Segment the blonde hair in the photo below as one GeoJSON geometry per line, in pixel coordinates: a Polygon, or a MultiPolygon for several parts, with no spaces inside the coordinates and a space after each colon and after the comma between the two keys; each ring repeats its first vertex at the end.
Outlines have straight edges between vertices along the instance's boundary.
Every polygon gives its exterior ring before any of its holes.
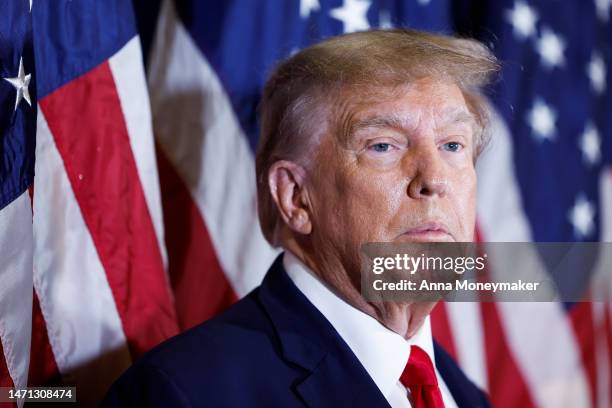
{"type": "Polygon", "coordinates": [[[488,141],[488,116],[480,94],[481,89],[490,82],[499,69],[499,64],[487,47],[477,41],[410,30],[373,30],[334,37],[304,49],[277,65],[265,85],[260,105],[261,131],[256,157],[256,170],[259,220],[265,237],[274,247],[279,245],[278,238],[279,214],[271,195],[268,183],[268,172],[274,162],[283,159],[305,164],[317,149],[319,139],[314,130],[329,113],[325,109],[325,103],[343,91],[367,87],[396,86],[406,84],[421,78],[430,77],[454,82],[462,91],[467,103],[477,122],[475,160],[488,141]]]}

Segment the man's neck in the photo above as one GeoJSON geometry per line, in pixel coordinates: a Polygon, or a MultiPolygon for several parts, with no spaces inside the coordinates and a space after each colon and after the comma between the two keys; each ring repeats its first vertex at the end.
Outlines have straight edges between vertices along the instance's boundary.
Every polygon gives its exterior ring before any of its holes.
{"type": "Polygon", "coordinates": [[[318,251],[318,255],[305,251],[295,240],[287,240],[283,245],[285,249],[289,251],[305,265],[339,297],[354,307],[378,320],[381,324],[408,340],[415,335],[435,305],[435,303],[412,303],[390,302],[368,302],[362,295],[359,289],[354,286],[342,262],[336,257],[323,251],[318,251]]]}

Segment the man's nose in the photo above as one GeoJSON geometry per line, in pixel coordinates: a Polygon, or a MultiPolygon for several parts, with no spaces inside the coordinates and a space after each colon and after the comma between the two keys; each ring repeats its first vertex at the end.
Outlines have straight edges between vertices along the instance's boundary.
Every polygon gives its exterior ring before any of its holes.
{"type": "Polygon", "coordinates": [[[430,147],[413,152],[412,158],[408,158],[409,163],[408,165],[411,178],[408,187],[408,195],[414,199],[420,199],[438,197],[443,197],[446,193],[449,186],[448,177],[446,173],[444,164],[440,156],[440,153],[436,147],[430,147]]]}

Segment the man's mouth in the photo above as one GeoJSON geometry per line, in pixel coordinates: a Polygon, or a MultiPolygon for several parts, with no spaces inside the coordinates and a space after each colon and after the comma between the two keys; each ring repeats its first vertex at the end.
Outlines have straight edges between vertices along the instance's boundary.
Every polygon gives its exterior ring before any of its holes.
{"type": "Polygon", "coordinates": [[[406,240],[410,242],[443,242],[454,241],[453,237],[450,233],[447,226],[443,223],[439,222],[425,222],[409,229],[403,233],[400,237],[402,241],[406,240]]]}

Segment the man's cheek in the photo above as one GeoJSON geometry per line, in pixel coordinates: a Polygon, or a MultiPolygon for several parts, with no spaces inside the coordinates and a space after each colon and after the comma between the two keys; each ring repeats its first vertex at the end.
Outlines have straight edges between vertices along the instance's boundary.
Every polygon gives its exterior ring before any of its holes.
{"type": "Polygon", "coordinates": [[[466,195],[460,199],[457,205],[457,214],[458,220],[461,226],[462,234],[461,241],[469,241],[473,240],[474,235],[474,231],[476,219],[476,204],[474,195],[466,195]]]}
{"type": "Polygon", "coordinates": [[[363,172],[355,176],[352,182],[354,191],[364,196],[371,197],[385,198],[386,196],[395,194],[394,190],[398,189],[402,183],[401,177],[396,174],[392,174],[367,171],[369,172],[363,172]]]}

